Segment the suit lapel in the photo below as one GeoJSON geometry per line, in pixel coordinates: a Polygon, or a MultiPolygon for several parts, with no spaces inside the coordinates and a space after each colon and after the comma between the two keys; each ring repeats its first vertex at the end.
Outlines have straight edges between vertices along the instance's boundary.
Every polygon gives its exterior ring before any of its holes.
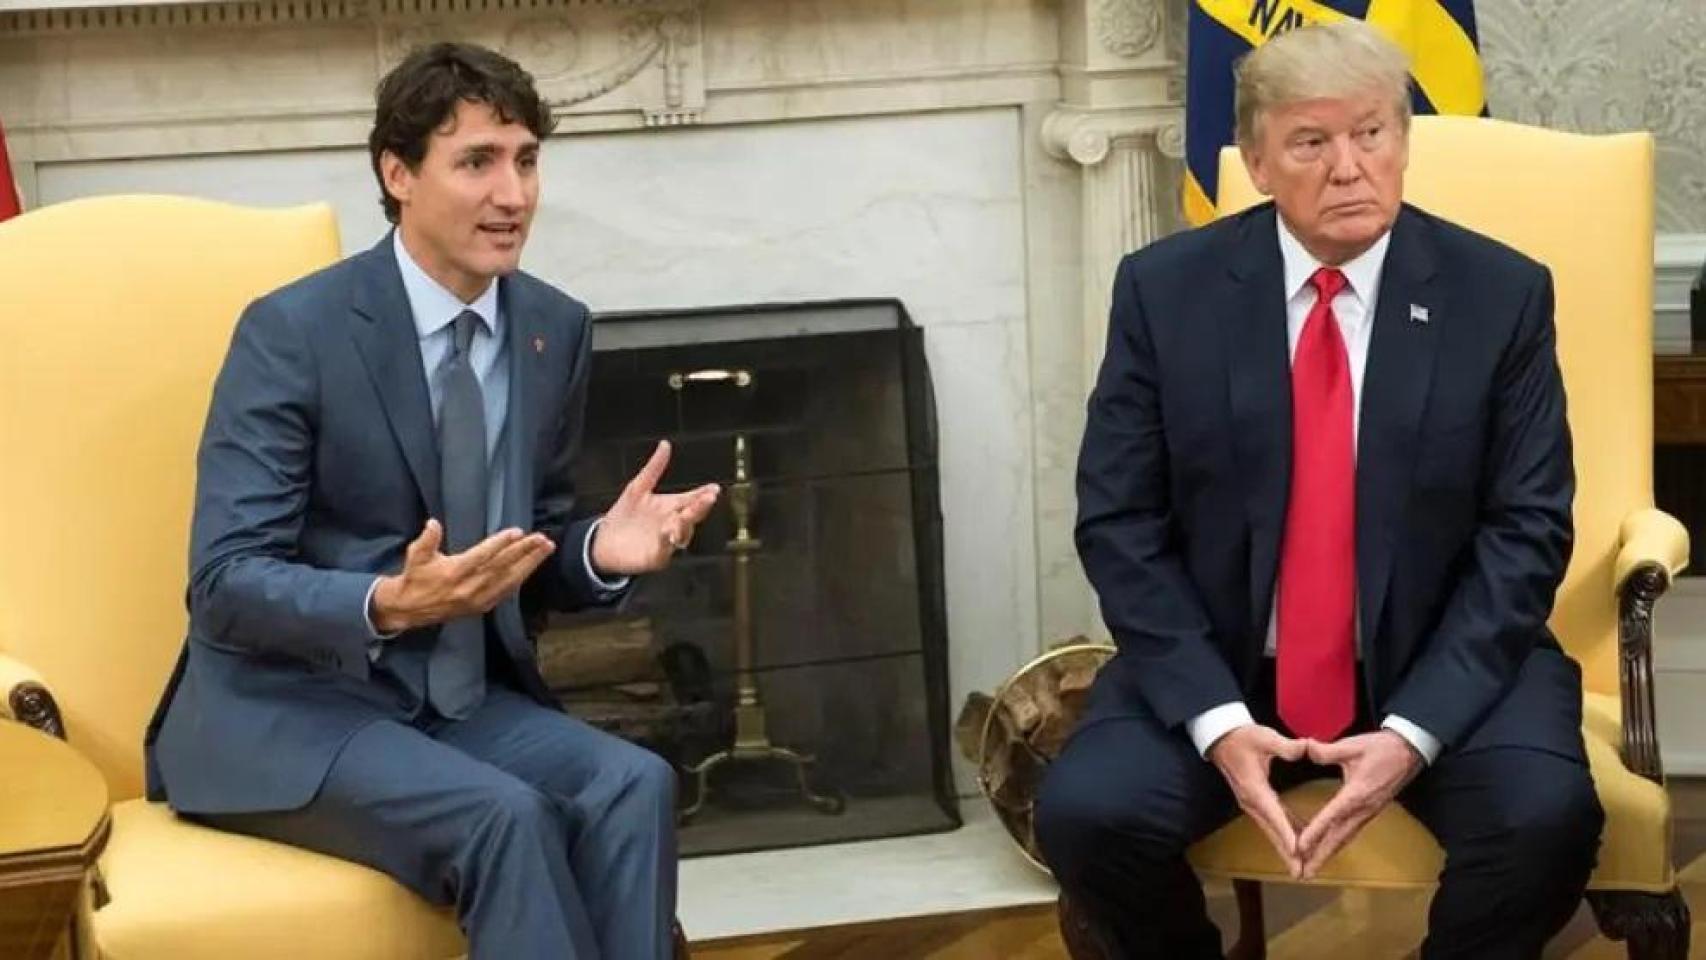
{"type": "Polygon", "coordinates": [[[439,461],[427,383],[424,374],[418,336],[391,243],[390,234],[358,260],[352,336],[378,394],[389,425],[401,449],[430,516],[443,516],[439,461]]]}
{"type": "Polygon", "coordinates": [[[1226,348],[1233,440],[1238,469],[1245,485],[1245,504],[1250,530],[1250,628],[1259,637],[1265,630],[1270,611],[1291,470],[1291,401],[1283,271],[1273,207],[1269,204],[1242,216],[1225,259],[1234,282],[1222,288],[1231,301],[1215,311],[1223,323],[1222,340],[1226,348]]]}
{"type": "Polygon", "coordinates": [[[1381,280],[1362,389],[1356,474],[1356,565],[1361,624],[1365,655],[1375,652],[1371,639],[1382,615],[1399,523],[1407,505],[1419,442],[1419,427],[1431,387],[1440,326],[1451,321],[1436,276],[1435,259],[1425,219],[1406,206],[1395,222],[1381,280]],[[1426,312],[1413,315],[1413,305],[1426,312]]]}
{"type": "Polygon", "coordinates": [[[543,354],[535,345],[544,343],[540,314],[527,294],[526,287],[510,276],[500,279],[499,296],[500,306],[508,332],[509,394],[506,417],[506,479],[504,497],[504,523],[526,530],[532,529],[535,452],[535,413],[539,404],[538,392],[543,354]]]}
{"type": "MultiPolygon", "coordinates": [[[[499,280],[499,305],[506,331],[510,377],[504,431],[503,455],[506,461],[502,511],[503,525],[533,531],[534,487],[534,439],[541,354],[533,344],[543,343],[538,309],[527,295],[525,286],[509,276],[499,280]]],[[[521,665],[532,662],[519,596],[510,596],[495,610],[498,632],[513,659],[521,665]]],[[[519,670],[523,683],[533,688],[535,696],[549,698],[542,685],[536,682],[537,670],[524,667],[519,670]]],[[[560,563],[559,557],[549,557],[546,563],[560,563]]]]}

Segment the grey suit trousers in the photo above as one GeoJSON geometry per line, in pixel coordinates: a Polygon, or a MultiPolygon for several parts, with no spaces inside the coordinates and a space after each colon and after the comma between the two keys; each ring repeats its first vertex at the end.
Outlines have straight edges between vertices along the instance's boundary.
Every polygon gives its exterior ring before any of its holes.
{"type": "Polygon", "coordinates": [[[338,756],[318,794],[305,808],[281,812],[201,815],[196,818],[215,827],[276,840],[369,865],[390,875],[435,904],[453,904],[476,960],[669,960],[676,891],[675,774],[658,756],[495,684],[482,704],[465,720],[376,721],[357,732],[338,756]]]}

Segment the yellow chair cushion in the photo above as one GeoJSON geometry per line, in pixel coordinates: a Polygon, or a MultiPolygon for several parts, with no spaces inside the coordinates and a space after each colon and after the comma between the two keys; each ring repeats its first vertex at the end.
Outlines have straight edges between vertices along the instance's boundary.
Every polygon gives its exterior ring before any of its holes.
{"type": "MultiPolygon", "coordinates": [[[[1616,744],[1622,742],[1618,700],[1590,693],[1584,697],[1584,738],[1597,792],[1606,815],[1598,863],[1589,888],[1661,892],[1673,889],[1669,798],[1663,788],[1633,773],[1622,764],[1616,744]]],[[[1357,839],[1329,862],[1314,883],[1326,886],[1414,888],[1434,885],[1443,865],[1443,852],[1428,831],[1402,808],[1394,806],[1367,825],[1357,839]]],[[[1201,874],[1231,879],[1291,882],[1276,853],[1252,821],[1242,817],[1192,847],[1189,858],[1201,874]]],[[[1302,785],[1285,794],[1286,804],[1307,820],[1330,799],[1337,781],[1323,780],[1302,785]]]]}
{"type": "Polygon", "coordinates": [[[114,807],[112,837],[100,863],[112,900],[92,916],[93,929],[100,956],[106,960],[288,960],[335,956],[342,960],[394,960],[399,957],[450,959],[468,950],[450,910],[433,907],[381,873],[366,867],[259,839],[221,832],[179,819],[164,805],[131,799],[114,807]]]}

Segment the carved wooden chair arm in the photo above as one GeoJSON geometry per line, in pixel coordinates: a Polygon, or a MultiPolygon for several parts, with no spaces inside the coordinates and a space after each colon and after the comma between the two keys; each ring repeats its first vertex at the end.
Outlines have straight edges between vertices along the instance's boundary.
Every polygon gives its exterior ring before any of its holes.
{"type": "Polygon", "coordinates": [[[12,720],[64,739],[65,731],[59,707],[45,681],[31,666],[0,651],[0,719],[12,720]]]}
{"type": "Polygon", "coordinates": [[[1629,769],[1658,783],[1664,783],[1654,703],[1652,614],[1656,601],[1668,590],[1675,575],[1686,566],[1689,548],[1688,531],[1674,518],[1654,508],[1633,513],[1622,525],[1620,548],[1614,565],[1619,605],[1619,658],[1623,737],[1623,760],[1629,769]]]}

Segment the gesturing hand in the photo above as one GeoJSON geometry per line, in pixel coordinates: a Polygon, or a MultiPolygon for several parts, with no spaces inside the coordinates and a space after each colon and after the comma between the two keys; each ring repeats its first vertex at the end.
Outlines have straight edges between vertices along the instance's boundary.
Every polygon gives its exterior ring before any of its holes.
{"type": "Polygon", "coordinates": [[[487,612],[518,589],[531,573],[556,549],[554,543],[542,533],[525,534],[516,527],[500,531],[457,555],[441,554],[443,528],[437,519],[429,519],[420,535],[407,547],[403,572],[381,578],[372,595],[371,619],[376,630],[387,634],[487,612]]]}
{"type": "Polygon", "coordinates": [[[1303,879],[1313,879],[1323,865],[1389,803],[1422,768],[1421,758],[1399,734],[1385,729],[1369,734],[1350,737],[1331,743],[1307,742],[1309,760],[1317,764],[1340,766],[1345,782],[1304,829],[1298,840],[1303,879]]]}
{"type": "Polygon", "coordinates": [[[706,484],[686,493],[662,494],[655,491],[669,463],[672,446],[662,440],[649,460],[628,484],[616,502],[604,516],[594,536],[591,552],[594,567],[602,575],[626,576],[657,571],[666,568],[674,552],[684,548],[691,540],[695,527],[704,519],[719,496],[720,488],[715,484],[706,484]]]}
{"type": "Polygon", "coordinates": [[[1271,728],[1258,725],[1246,725],[1235,729],[1221,737],[1209,750],[1209,757],[1229,784],[1240,807],[1265,833],[1293,876],[1297,876],[1301,870],[1295,821],[1270,783],[1269,777],[1272,760],[1297,761],[1305,755],[1307,744],[1303,741],[1286,738],[1271,728]]]}

